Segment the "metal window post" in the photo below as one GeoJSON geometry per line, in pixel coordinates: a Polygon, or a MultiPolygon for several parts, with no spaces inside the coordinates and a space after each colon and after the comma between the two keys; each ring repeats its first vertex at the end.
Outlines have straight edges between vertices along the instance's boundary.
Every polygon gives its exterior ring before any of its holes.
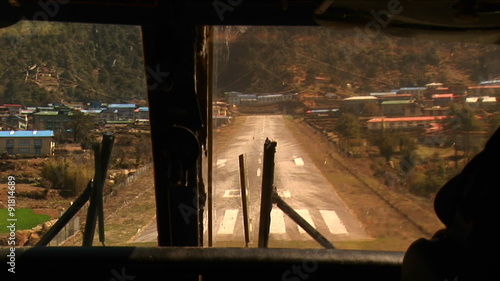
{"type": "Polygon", "coordinates": [[[263,175],[262,182],[261,205],[260,214],[259,231],[259,235],[258,248],[267,248],[269,240],[270,222],[271,221],[270,214],[272,209],[274,186],[274,169],[275,165],[274,160],[276,149],[277,143],[266,138],[264,146],[263,175]]]}

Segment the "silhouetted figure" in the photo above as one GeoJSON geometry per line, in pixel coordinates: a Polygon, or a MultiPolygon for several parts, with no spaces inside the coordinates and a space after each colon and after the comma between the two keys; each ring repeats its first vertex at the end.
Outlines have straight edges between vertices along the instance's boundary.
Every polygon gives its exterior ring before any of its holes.
{"type": "Polygon", "coordinates": [[[499,233],[496,227],[500,219],[500,150],[500,127],[495,132],[486,144],[484,149],[471,160],[458,175],[449,180],[437,193],[434,203],[435,212],[439,219],[445,224],[446,228],[437,232],[431,240],[419,239],[410,245],[404,258],[402,270],[402,281],[409,281],[418,280],[433,281],[500,280],[500,258],[498,250],[500,250],[499,233]]]}

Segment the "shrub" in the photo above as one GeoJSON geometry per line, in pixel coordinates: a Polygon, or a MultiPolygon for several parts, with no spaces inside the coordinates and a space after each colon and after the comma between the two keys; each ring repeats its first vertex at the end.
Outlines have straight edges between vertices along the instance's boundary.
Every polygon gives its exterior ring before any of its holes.
{"type": "Polygon", "coordinates": [[[48,188],[64,190],[68,190],[75,195],[81,193],[93,175],[93,169],[88,165],[74,163],[63,158],[61,159],[48,159],[43,165],[41,169],[41,176],[44,180],[42,182],[45,188],[48,188]]]}
{"type": "Polygon", "coordinates": [[[442,159],[441,160],[437,154],[427,160],[425,164],[419,166],[411,171],[407,176],[407,182],[410,192],[416,195],[424,197],[430,197],[442,187],[446,182],[446,181],[457,173],[456,168],[449,165],[446,160],[442,159]]]}
{"type": "Polygon", "coordinates": [[[411,178],[409,182],[409,191],[413,194],[423,197],[429,197],[441,187],[444,182],[443,179],[435,175],[429,175],[425,173],[428,171],[422,170],[418,170],[413,173],[411,178]]]}

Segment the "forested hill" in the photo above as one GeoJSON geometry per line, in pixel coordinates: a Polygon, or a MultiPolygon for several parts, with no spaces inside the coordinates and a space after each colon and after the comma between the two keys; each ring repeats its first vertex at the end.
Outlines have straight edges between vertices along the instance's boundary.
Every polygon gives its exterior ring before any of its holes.
{"type": "Polygon", "coordinates": [[[17,103],[27,106],[39,106],[56,102],[85,101],[100,100],[104,102],[125,102],[146,100],[146,86],[144,70],[140,28],[131,26],[117,26],[69,23],[22,22],[11,27],[0,30],[0,104],[7,103],[17,103]]]}
{"type": "Polygon", "coordinates": [[[224,91],[260,92],[281,91],[301,91],[314,88],[315,77],[326,78],[321,90],[347,94],[367,94],[371,92],[387,91],[401,87],[424,86],[428,83],[437,82],[448,84],[476,85],[479,81],[489,80],[500,76],[500,49],[498,45],[486,45],[440,41],[427,41],[408,38],[397,38],[368,33],[364,30],[354,28],[341,32],[326,28],[308,27],[257,27],[227,27],[218,29],[218,41],[221,47],[219,54],[219,87],[224,91]]]}
{"type": "MultiPolygon", "coordinates": [[[[379,34],[368,34],[364,31],[352,29],[342,32],[326,28],[306,27],[254,26],[250,27],[216,27],[218,86],[220,91],[235,91],[259,93],[289,91],[297,92],[311,90],[330,92],[348,95],[385,91],[402,87],[421,86],[433,82],[474,85],[481,81],[494,79],[500,76],[500,47],[496,45],[484,45],[386,37],[379,34]],[[324,81],[319,87],[315,77],[324,77],[324,81]]],[[[95,100],[106,102],[146,103],[146,87],[140,27],[68,23],[22,22],[11,27],[0,30],[0,103],[17,103],[27,106],[40,106],[48,103],[76,101],[89,102],[95,100]]]]}

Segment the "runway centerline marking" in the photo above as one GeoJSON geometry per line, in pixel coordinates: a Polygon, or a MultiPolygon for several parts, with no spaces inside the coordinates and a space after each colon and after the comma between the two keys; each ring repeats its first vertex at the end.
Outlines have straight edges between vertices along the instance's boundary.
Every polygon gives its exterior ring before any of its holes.
{"type": "Polygon", "coordinates": [[[229,190],[225,190],[224,193],[223,197],[226,198],[231,198],[240,197],[241,191],[238,189],[227,189],[229,190]]]}

